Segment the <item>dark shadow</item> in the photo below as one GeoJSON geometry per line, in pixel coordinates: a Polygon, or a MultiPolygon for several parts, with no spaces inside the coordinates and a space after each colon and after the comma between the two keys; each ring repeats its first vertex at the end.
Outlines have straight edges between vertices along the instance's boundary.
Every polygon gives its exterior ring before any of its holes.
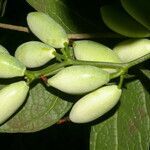
{"type": "Polygon", "coordinates": [[[1,142],[1,146],[5,146],[6,149],[19,150],[41,149],[48,150],[50,149],[55,150],[89,150],[89,145],[88,147],[89,139],[89,135],[90,127],[88,126],[73,124],[67,124],[63,125],[57,125],[51,126],[51,127],[41,131],[35,133],[15,134],[1,134],[0,137],[1,142]]]}

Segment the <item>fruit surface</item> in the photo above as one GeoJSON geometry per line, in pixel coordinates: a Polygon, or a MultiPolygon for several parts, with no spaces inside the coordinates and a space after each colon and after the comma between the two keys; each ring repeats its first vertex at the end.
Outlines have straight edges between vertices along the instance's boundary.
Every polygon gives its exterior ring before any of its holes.
{"type": "Polygon", "coordinates": [[[0,78],[8,78],[20,76],[24,76],[24,75],[26,68],[20,61],[8,54],[2,53],[0,53],[0,78]]]}
{"type": "Polygon", "coordinates": [[[1,124],[9,118],[23,103],[27,95],[29,88],[26,83],[27,82],[22,81],[18,81],[20,82],[13,83],[7,86],[0,90],[0,124],[1,124]]]}
{"type": "Polygon", "coordinates": [[[109,73],[99,68],[92,66],[79,65],[77,66],[73,66],[67,67],[63,69],[55,75],[49,79],[48,80],[48,84],[64,92],[71,94],[81,94],[86,93],[95,89],[109,82],[109,73]]]}
{"type": "Polygon", "coordinates": [[[64,43],[68,43],[68,40],[67,35],[63,28],[49,16],[48,15],[41,12],[32,12],[28,14],[27,19],[28,25],[31,30],[39,39],[45,43],[50,45],[55,48],[62,48],[64,47],[64,43]]]}
{"type": "Polygon", "coordinates": [[[1,45],[0,46],[0,53],[4,53],[9,54],[9,53],[6,48],[1,45]]]}
{"type": "MultiPolygon", "coordinates": [[[[80,41],[75,41],[73,45],[74,51],[74,52],[76,59],[80,60],[89,61],[93,61],[106,62],[121,63],[121,61],[117,54],[114,52],[109,48],[99,43],[93,41],[87,40],[84,40],[80,41]]],[[[111,72],[115,72],[115,69],[105,69],[106,71],[111,72]]]]}
{"type": "Polygon", "coordinates": [[[121,62],[120,58],[109,48],[99,43],[93,41],[85,40],[81,40],[83,41],[78,41],[74,42],[73,46],[74,50],[75,57],[79,60],[93,61],[110,62],[114,62],[118,63],[121,62]]]}
{"type": "Polygon", "coordinates": [[[98,118],[113,108],[117,103],[118,102],[121,95],[121,89],[117,89],[119,88],[115,85],[110,85],[112,86],[105,86],[95,91],[88,94],[75,103],[70,113],[69,117],[72,122],[79,123],[86,123],[94,120],[98,118]]]}
{"type": "Polygon", "coordinates": [[[148,39],[129,39],[131,40],[126,40],[118,44],[114,47],[114,50],[118,56],[119,56],[123,63],[124,62],[128,62],[132,61],[149,53],[150,53],[150,40],[148,39]]]}
{"type": "Polygon", "coordinates": [[[18,47],[15,53],[15,57],[26,66],[26,67],[31,68],[39,67],[45,64],[56,56],[54,55],[55,49],[52,47],[48,45],[41,42],[35,41],[29,41],[31,42],[27,42],[23,44],[18,47]]]}

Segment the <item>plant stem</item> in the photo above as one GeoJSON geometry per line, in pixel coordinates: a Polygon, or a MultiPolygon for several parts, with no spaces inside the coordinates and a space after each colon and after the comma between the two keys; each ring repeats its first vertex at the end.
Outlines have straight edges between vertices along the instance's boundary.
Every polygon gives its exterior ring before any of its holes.
{"type": "Polygon", "coordinates": [[[91,34],[86,33],[74,34],[68,34],[68,38],[74,40],[88,39],[92,39],[105,38],[126,38],[123,36],[113,32],[108,32],[110,33],[106,32],[108,33],[89,33],[91,34]]]}
{"type": "Polygon", "coordinates": [[[118,87],[120,90],[122,87],[125,75],[124,74],[120,76],[120,81],[118,87]]]}
{"type": "Polygon", "coordinates": [[[103,68],[113,68],[114,69],[123,68],[123,64],[121,63],[116,63],[104,62],[90,61],[75,60],[70,60],[70,64],[73,65],[89,65],[98,67],[103,68]]]}
{"type": "Polygon", "coordinates": [[[49,66],[48,67],[41,70],[36,71],[32,71],[26,70],[25,76],[29,79],[29,82],[31,82],[36,79],[41,77],[43,74],[43,76],[47,76],[47,77],[55,74],[61,69],[67,66],[74,65],[89,65],[98,67],[103,68],[103,67],[108,68],[116,68],[116,69],[124,67],[121,65],[123,64],[115,63],[100,62],[86,61],[72,60],[69,60],[59,63],[54,64],[49,66]]]}
{"type": "MultiPolygon", "coordinates": [[[[72,34],[68,34],[68,39],[73,40],[89,39],[93,39],[106,38],[125,38],[125,37],[114,32],[103,32],[99,33],[84,33],[72,34]]],[[[29,33],[30,32],[28,28],[23,26],[11,25],[13,24],[0,23],[0,28],[12,30],[23,32],[29,33]]]]}
{"type": "Polygon", "coordinates": [[[29,33],[29,31],[27,27],[20,26],[8,24],[2,23],[0,23],[0,28],[13,30],[23,32],[29,33]]]}
{"type": "Polygon", "coordinates": [[[48,66],[48,67],[38,71],[32,71],[35,75],[36,78],[38,78],[43,75],[48,77],[49,76],[50,76],[54,74],[59,70],[68,65],[68,63],[69,62],[65,61],[61,63],[52,64],[54,65],[48,66]]]}
{"type": "Polygon", "coordinates": [[[110,79],[113,79],[122,75],[126,74],[126,73],[130,67],[134,66],[144,61],[149,59],[150,58],[150,54],[148,54],[135,60],[128,63],[116,63],[104,62],[88,61],[77,60],[69,59],[64,61],[60,63],[56,63],[52,65],[48,66],[48,67],[41,70],[35,71],[26,71],[25,75],[29,80],[29,82],[31,82],[36,79],[42,77],[40,76],[45,76],[47,77],[55,74],[61,69],[67,66],[74,65],[88,65],[95,66],[101,68],[111,68],[119,70],[115,73],[113,73],[110,75],[110,79]]]}

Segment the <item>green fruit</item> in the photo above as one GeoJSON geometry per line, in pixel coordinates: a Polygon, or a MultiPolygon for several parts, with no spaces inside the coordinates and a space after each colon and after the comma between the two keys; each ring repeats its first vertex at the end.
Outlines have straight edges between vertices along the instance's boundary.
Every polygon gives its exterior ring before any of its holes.
{"type": "Polygon", "coordinates": [[[136,37],[134,38],[141,37],[149,37],[150,35],[150,31],[140,24],[135,20],[128,14],[124,11],[122,7],[114,5],[109,5],[111,6],[104,6],[101,8],[101,12],[102,18],[105,24],[111,29],[116,32],[128,37],[136,37]]]}
{"type": "Polygon", "coordinates": [[[75,56],[78,60],[93,61],[109,62],[113,62],[120,63],[121,61],[119,57],[109,48],[99,43],[92,41],[87,40],[84,40],[80,41],[75,41],[73,44],[74,52],[75,56]]]}
{"type": "Polygon", "coordinates": [[[121,3],[124,8],[133,18],[144,26],[148,29],[150,30],[150,15],[149,17],[150,11],[150,0],[121,0],[121,3]]]}
{"type": "Polygon", "coordinates": [[[120,43],[114,47],[114,50],[118,56],[119,56],[123,63],[124,62],[128,62],[132,61],[149,53],[150,53],[150,40],[146,39],[129,39],[131,40],[127,40],[120,43]]]}
{"type": "Polygon", "coordinates": [[[15,58],[8,54],[2,53],[0,53],[0,78],[9,78],[21,76],[25,76],[24,75],[26,68],[22,63],[15,58]]]}
{"type": "Polygon", "coordinates": [[[16,112],[16,111],[23,103],[27,95],[29,88],[26,83],[27,82],[21,81],[19,82],[13,83],[7,86],[0,90],[0,124],[4,123],[10,116],[16,112]]]}
{"type": "Polygon", "coordinates": [[[6,48],[1,45],[0,46],[0,53],[2,53],[9,54],[9,53],[6,48]]]}
{"type": "MultiPolygon", "coordinates": [[[[74,54],[76,58],[76,59],[80,60],[89,61],[93,61],[108,62],[121,63],[121,61],[117,54],[114,52],[109,48],[99,43],[87,40],[83,40],[81,41],[77,41],[73,43],[74,53],[74,54]]],[[[112,69],[107,69],[107,71],[112,72],[112,69]]]]}
{"type": "Polygon", "coordinates": [[[68,43],[68,40],[67,35],[64,29],[56,22],[49,16],[41,12],[32,12],[28,14],[27,19],[27,20],[29,27],[34,34],[42,41],[47,44],[51,45],[53,47],[58,48],[62,48],[64,47],[64,43],[68,43]]]}
{"type": "Polygon", "coordinates": [[[31,42],[27,42],[23,44],[18,47],[15,53],[15,57],[26,66],[26,67],[31,68],[39,67],[45,64],[56,56],[54,55],[55,49],[52,47],[48,45],[41,42],[35,41],[29,41],[31,42]]]}
{"type": "Polygon", "coordinates": [[[63,69],[54,76],[49,79],[48,80],[48,84],[66,93],[73,94],[81,94],[89,92],[109,82],[109,73],[99,68],[92,66],[86,66],[81,65],[77,66],[71,66],[63,69]]]}
{"type": "Polygon", "coordinates": [[[69,117],[72,122],[79,123],[86,123],[94,120],[98,118],[113,108],[117,103],[118,102],[121,95],[121,89],[117,89],[119,88],[115,85],[110,85],[112,86],[106,86],[99,89],[93,92],[88,94],[75,103],[75,104],[72,109],[70,113],[69,117]]]}

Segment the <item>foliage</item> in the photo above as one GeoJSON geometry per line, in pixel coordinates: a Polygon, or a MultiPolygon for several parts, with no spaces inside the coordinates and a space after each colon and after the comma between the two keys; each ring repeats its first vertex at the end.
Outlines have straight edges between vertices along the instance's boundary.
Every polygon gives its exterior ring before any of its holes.
{"type": "MultiPolygon", "coordinates": [[[[149,148],[150,138],[150,99],[149,86],[150,72],[148,68],[150,63],[148,61],[139,65],[129,72],[133,76],[129,78],[125,79],[123,87],[123,93],[120,100],[119,104],[105,115],[101,117],[97,120],[93,122],[85,125],[91,128],[90,139],[90,150],[99,150],[108,149],[117,150],[115,149],[121,150],[126,147],[131,150],[137,149],[146,150],[149,148]]],[[[78,96],[71,96],[58,91],[52,88],[47,88],[44,84],[40,82],[38,84],[35,80],[32,84],[29,95],[21,109],[5,123],[0,127],[0,132],[8,133],[29,132],[33,132],[38,131],[44,129],[53,125],[61,119],[68,111],[71,107],[74,101],[78,100],[78,96]]],[[[99,18],[100,14],[96,14],[94,20],[92,20],[92,16],[88,18],[88,11],[86,16],[83,12],[78,12],[77,8],[73,7],[69,1],[65,0],[61,0],[57,1],[53,0],[26,0],[35,10],[44,12],[48,14],[55,20],[63,26],[67,33],[94,33],[104,31],[110,31],[101,21],[97,21],[97,15],[99,18]]],[[[109,43],[108,45],[114,44],[119,39],[104,39],[105,37],[99,40],[103,42],[109,43]]],[[[11,80],[7,80],[0,79],[1,86],[0,87],[1,88],[5,85],[10,84],[11,80]]]]}

